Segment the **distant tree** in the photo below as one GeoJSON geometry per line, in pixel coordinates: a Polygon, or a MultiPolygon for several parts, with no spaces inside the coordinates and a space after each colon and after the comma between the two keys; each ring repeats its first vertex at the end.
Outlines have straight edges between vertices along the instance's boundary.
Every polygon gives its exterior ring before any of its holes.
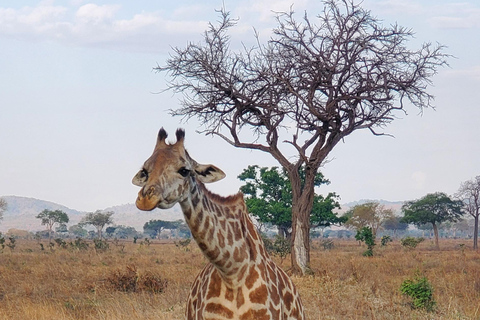
{"type": "Polygon", "coordinates": [[[198,117],[204,133],[217,135],[235,147],[259,150],[271,154],[286,171],[292,186],[292,272],[302,274],[307,273],[310,255],[310,217],[314,200],[315,178],[321,165],[339,142],[355,131],[364,129],[381,136],[380,130],[396,118],[395,114],[404,112],[408,104],[421,109],[431,106],[433,96],[426,91],[438,68],[446,64],[447,56],[440,45],[426,43],[412,51],[406,45],[413,36],[412,30],[395,25],[385,25],[368,11],[352,1],[323,0],[324,10],[311,15],[304,13],[298,19],[293,10],[276,14],[277,25],[265,44],[256,36],[257,45],[232,52],[229,31],[237,23],[223,10],[217,25],[210,24],[202,43],[190,42],[184,49],[176,47],[165,65],[156,69],[168,72],[171,77],[170,89],[185,95],[180,107],[171,113],[187,118],[198,117]],[[300,167],[305,167],[305,181],[301,182],[300,167]]]}
{"type": "Polygon", "coordinates": [[[345,213],[343,216],[349,218],[345,224],[346,227],[359,231],[368,226],[371,229],[373,237],[375,238],[378,230],[387,219],[391,219],[394,215],[393,214],[393,210],[387,208],[383,205],[378,202],[372,201],[363,204],[357,205],[352,208],[345,213]]]}
{"type": "Polygon", "coordinates": [[[89,232],[85,229],[83,227],[81,224],[75,224],[77,225],[73,225],[68,228],[69,233],[70,233],[76,237],[78,237],[82,238],[87,237],[88,233],[89,232]]]}
{"type": "Polygon", "coordinates": [[[97,230],[97,233],[98,239],[102,239],[102,231],[105,226],[113,223],[112,215],[115,213],[110,211],[108,212],[103,212],[99,210],[95,212],[87,213],[85,217],[83,218],[82,219],[80,223],[83,225],[90,225],[94,226],[97,230]]]}
{"type": "Polygon", "coordinates": [[[113,236],[114,233],[117,227],[109,226],[111,227],[107,227],[105,230],[105,232],[107,235],[109,237],[113,236]]]}
{"type": "Polygon", "coordinates": [[[120,225],[121,226],[116,226],[114,231],[113,234],[114,237],[122,239],[133,238],[138,235],[138,234],[137,230],[133,227],[120,225]]]}
{"type": "Polygon", "coordinates": [[[473,244],[473,249],[476,250],[478,249],[479,220],[480,216],[480,176],[477,176],[471,180],[466,181],[462,183],[456,195],[457,198],[462,201],[464,210],[474,218],[473,244]]]}
{"type": "Polygon", "coordinates": [[[408,227],[408,223],[401,222],[402,217],[398,217],[393,215],[390,217],[386,218],[383,222],[382,226],[385,230],[389,230],[393,231],[393,237],[396,237],[398,231],[405,231],[408,227]]]}
{"type": "Polygon", "coordinates": [[[46,209],[39,213],[36,217],[36,218],[41,219],[41,224],[46,226],[49,233],[49,238],[51,239],[53,232],[53,226],[56,224],[65,224],[69,222],[69,219],[68,214],[60,210],[55,210],[53,211],[46,209]]]}
{"type": "Polygon", "coordinates": [[[6,200],[5,200],[2,198],[0,198],[0,220],[4,219],[3,218],[3,215],[5,211],[6,211],[8,206],[6,200]]]}
{"type": "Polygon", "coordinates": [[[402,211],[404,216],[400,221],[407,223],[412,223],[418,226],[425,224],[431,224],[434,232],[436,249],[439,249],[439,242],[438,225],[443,222],[450,221],[455,222],[459,220],[464,213],[462,210],[463,205],[461,201],[457,200],[452,200],[447,194],[440,192],[429,194],[420,199],[406,202],[402,207],[402,211]]]}
{"type": "MultiPolygon", "coordinates": [[[[247,183],[239,188],[246,196],[245,200],[250,214],[254,216],[262,223],[270,224],[277,227],[280,236],[290,238],[290,231],[292,227],[292,189],[290,181],[285,171],[275,167],[270,168],[253,165],[244,170],[238,177],[242,181],[247,183]]],[[[310,216],[310,224],[311,228],[324,227],[345,222],[347,220],[336,215],[333,210],[340,207],[338,200],[339,197],[334,193],[330,193],[325,197],[315,194],[312,210],[310,216]]],[[[315,186],[320,186],[331,182],[320,173],[317,173],[315,180],[315,186]]],[[[304,182],[305,173],[302,167],[300,174],[304,182]]]]}
{"type": "Polygon", "coordinates": [[[150,220],[150,221],[144,224],[143,228],[145,233],[149,234],[153,237],[158,237],[158,239],[160,239],[160,235],[162,231],[166,229],[170,229],[170,230],[178,228],[178,223],[174,222],[175,221],[154,220],[150,220]]]}

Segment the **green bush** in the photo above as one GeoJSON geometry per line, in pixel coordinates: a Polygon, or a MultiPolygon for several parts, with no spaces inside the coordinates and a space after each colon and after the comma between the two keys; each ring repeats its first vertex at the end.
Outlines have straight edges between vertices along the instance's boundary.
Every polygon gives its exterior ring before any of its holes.
{"type": "Polygon", "coordinates": [[[94,246],[96,251],[99,252],[104,252],[108,250],[109,249],[109,245],[107,241],[106,240],[98,239],[94,239],[94,246]]]}
{"type": "Polygon", "coordinates": [[[408,279],[403,282],[400,289],[403,294],[408,296],[413,299],[411,306],[415,309],[424,309],[430,312],[434,310],[436,303],[433,297],[433,289],[427,278],[425,276],[421,276],[417,274],[414,279],[408,279]]]}
{"type": "Polygon", "coordinates": [[[390,236],[386,235],[384,236],[382,236],[381,241],[381,246],[387,246],[388,243],[393,241],[390,236]]]}
{"type": "Polygon", "coordinates": [[[408,237],[410,236],[403,238],[402,237],[401,242],[402,246],[407,249],[413,249],[417,247],[417,245],[425,240],[423,237],[415,238],[417,237],[408,237]]]}

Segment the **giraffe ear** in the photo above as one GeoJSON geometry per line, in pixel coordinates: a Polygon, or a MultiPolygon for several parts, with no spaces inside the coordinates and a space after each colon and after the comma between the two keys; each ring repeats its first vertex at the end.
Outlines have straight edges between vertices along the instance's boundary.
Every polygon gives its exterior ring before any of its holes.
{"type": "Polygon", "coordinates": [[[198,180],[204,183],[208,183],[215,182],[224,178],[226,175],[222,170],[217,167],[213,165],[205,165],[197,164],[194,169],[198,180]]]}

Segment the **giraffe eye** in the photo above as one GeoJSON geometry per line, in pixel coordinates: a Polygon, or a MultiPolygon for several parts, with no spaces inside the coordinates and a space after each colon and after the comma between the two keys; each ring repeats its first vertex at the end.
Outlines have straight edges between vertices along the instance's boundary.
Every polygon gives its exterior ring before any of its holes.
{"type": "Polygon", "coordinates": [[[142,169],[139,173],[139,178],[142,179],[147,179],[148,177],[148,172],[144,169],[142,169]]]}
{"type": "Polygon", "coordinates": [[[190,170],[186,169],[187,168],[183,167],[179,169],[178,172],[181,176],[186,177],[190,174],[190,170]]]}

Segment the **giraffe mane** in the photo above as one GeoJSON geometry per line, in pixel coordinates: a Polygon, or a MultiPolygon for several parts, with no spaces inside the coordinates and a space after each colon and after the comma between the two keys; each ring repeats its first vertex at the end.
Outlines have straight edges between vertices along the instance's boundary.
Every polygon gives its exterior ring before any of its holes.
{"type": "Polygon", "coordinates": [[[236,194],[228,196],[225,197],[212,192],[206,188],[204,184],[199,181],[197,181],[197,183],[202,191],[207,195],[209,199],[218,203],[221,204],[229,205],[237,202],[244,201],[244,196],[242,192],[239,192],[236,194]]]}

